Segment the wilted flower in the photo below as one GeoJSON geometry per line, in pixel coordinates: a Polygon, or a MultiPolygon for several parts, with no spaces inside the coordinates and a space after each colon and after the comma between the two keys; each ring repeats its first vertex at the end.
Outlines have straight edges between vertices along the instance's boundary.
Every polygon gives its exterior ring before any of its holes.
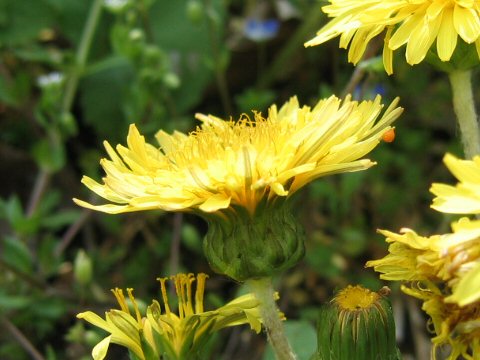
{"type": "Polygon", "coordinates": [[[171,310],[168,299],[166,285],[167,278],[159,278],[163,303],[163,313],[161,304],[155,299],[147,309],[146,315],[141,315],[131,289],[127,289],[128,297],[133,307],[133,311],[129,309],[127,301],[121,289],[112,290],[120,306],[120,310],[113,309],[105,313],[105,319],[90,311],[76,315],[111,334],[94,347],[92,355],[95,360],[101,360],[105,358],[110,343],[115,343],[125,347],[139,360],[159,360],[164,355],[173,360],[196,359],[205,344],[214,332],[226,327],[247,324],[258,333],[261,329],[261,321],[258,308],[259,303],[254,296],[250,294],[242,296],[213,311],[204,311],[203,302],[206,274],[199,273],[196,278],[191,274],[180,274],[170,277],[174,282],[178,298],[178,314],[171,310]],[[197,280],[195,295],[193,295],[192,285],[197,280]]]}
{"type": "Polygon", "coordinates": [[[368,44],[372,39],[386,30],[384,42],[383,59],[385,68],[388,74],[393,74],[393,66],[392,61],[393,51],[406,44],[406,59],[410,66],[422,62],[435,41],[438,58],[442,61],[449,61],[457,46],[459,36],[467,44],[475,44],[480,59],[480,5],[478,1],[468,0],[330,0],[330,5],[325,6],[321,9],[334,19],[319,31],[316,37],[309,41],[304,45],[312,46],[320,44],[340,35],[340,47],[345,48],[349,47],[348,60],[355,64],[360,61],[368,44]]]}

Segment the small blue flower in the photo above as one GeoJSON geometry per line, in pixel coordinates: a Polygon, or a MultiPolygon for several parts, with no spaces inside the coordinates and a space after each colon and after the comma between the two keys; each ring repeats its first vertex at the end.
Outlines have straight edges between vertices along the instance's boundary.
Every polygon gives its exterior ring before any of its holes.
{"type": "Polygon", "coordinates": [[[244,33],[247,38],[253,41],[260,42],[268,40],[274,38],[277,34],[280,26],[280,22],[275,19],[270,19],[262,20],[254,18],[248,18],[245,22],[244,29],[244,33]]]}

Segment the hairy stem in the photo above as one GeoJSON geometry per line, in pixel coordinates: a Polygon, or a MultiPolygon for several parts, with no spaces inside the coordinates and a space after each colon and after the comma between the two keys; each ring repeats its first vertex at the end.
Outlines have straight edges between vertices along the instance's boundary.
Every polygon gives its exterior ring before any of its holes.
{"type": "Polygon", "coordinates": [[[296,357],[292,350],[284,331],[283,325],[279,315],[279,310],[275,302],[274,291],[271,278],[262,278],[260,279],[256,279],[248,280],[247,283],[260,303],[260,310],[263,323],[267,333],[268,339],[274,351],[277,360],[295,360],[296,357]]]}
{"type": "Polygon", "coordinates": [[[480,135],[477,115],[475,109],[471,79],[471,70],[464,70],[462,71],[455,71],[449,74],[450,81],[452,89],[453,102],[454,110],[456,114],[458,123],[460,129],[461,137],[464,149],[465,157],[469,159],[476,155],[480,155],[480,135]]]}

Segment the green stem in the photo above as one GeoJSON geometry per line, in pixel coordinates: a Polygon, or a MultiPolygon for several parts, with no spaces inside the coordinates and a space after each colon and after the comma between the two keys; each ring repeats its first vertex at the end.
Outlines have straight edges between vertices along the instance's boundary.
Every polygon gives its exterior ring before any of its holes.
{"type": "Polygon", "coordinates": [[[478,120],[474,103],[471,79],[471,70],[460,70],[449,73],[450,82],[452,87],[453,104],[460,130],[465,156],[467,159],[471,159],[476,155],[480,155],[480,134],[478,120]]]}
{"type": "Polygon", "coordinates": [[[103,5],[103,0],[94,0],[89,13],[76,54],[75,59],[75,67],[67,82],[62,105],[62,112],[67,113],[70,111],[77,88],[79,79],[84,69],[90,48],[93,38],[94,33],[99,21],[102,7],[103,5]]]}
{"type": "Polygon", "coordinates": [[[287,338],[285,335],[282,322],[279,316],[279,311],[275,303],[274,292],[271,278],[263,278],[257,279],[248,280],[247,283],[260,303],[260,310],[263,324],[265,327],[269,341],[274,351],[277,360],[295,360],[296,357],[292,350],[287,338]]]}

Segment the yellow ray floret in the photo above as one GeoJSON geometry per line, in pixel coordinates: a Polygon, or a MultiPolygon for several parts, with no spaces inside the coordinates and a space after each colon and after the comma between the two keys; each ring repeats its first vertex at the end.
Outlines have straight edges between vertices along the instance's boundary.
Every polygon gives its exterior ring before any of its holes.
{"type": "Polygon", "coordinates": [[[391,129],[391,124],[402,112],[396,98],[381,116],[383,106],[379,96],[373,101],[353,102],[349,96],[343,101],[333,96],[318,102],[313,108],[300,106],[295,96],[279,109],[274,104],[269,110],[267,118],[256,112],[253,120],[244,115],[237,121],[225,121],[213,116],[197,115],[202,124],[189,135],[178,132],[171,134],[160,131],[155,135],[160,147],[147,143],[135,126],[131,124],[126,146],[118,145],[115,150],[105,141],[105,146],[110,159],[102,159],[101,164],[106,174],[101,184],[88,177],[81,179],[88,188],[110,202],[104,205],[94,205],[75,199],[76,203],[85,207],[109,213],[117,213],[153,209],[161,209],[169,211],[194,210],[210,213],[240,205],[252,214],[259,202],[288,197],[313,180],[328,175],[367,169],[375,163],[367,159],[361,159],[379,143],[384,133],[391,129]]]}
{"type": "Polygon", "coordinates": [[[459,159],[450,154],[446,154],[444,158],[444,162],[448,168],[459,181],[456,186],[438,183],[433,184],[430,190],[436,196],[431,207],[439,211],[447,213],[466,214],[480,214],[480,156],[476,156],[473,160],[465,160],[459,159]]]}
{"type": "Polygon", "coordinates": [[[360,61],[370,40],[385,31],[385,41],[383,55],[384,65],[388,74],[393,73],[392,52],[406,44],[406,61],[412,65],[420,63],[435,42],[437,53],[441,61],[449,61],[457,45],[458,37],[469,44],[475,43],[478,55],[480,59],[480,1],[471,0],[330,0],[330,5],[325,6],[321,9],[334,19],[319,31],[316,37],[304,44],[310,46],[318,45],[340,35],[340,47],[345,49],[349,46],[348,60],[355,64],[360,61]]]}

